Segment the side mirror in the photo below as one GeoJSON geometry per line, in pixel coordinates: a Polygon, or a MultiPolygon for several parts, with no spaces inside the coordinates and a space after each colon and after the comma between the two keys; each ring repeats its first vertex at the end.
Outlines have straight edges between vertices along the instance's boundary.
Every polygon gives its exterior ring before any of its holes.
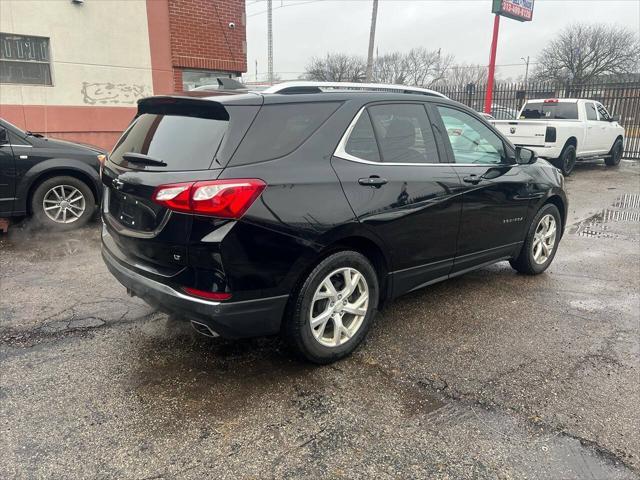
{"type": "Polygon", "coordinates": [[[8,138],[7,132],[4,128],[0,128],[0,145],[3,145],[9,143],[8,138]]]}
{"type": "Polygon", "coordinates": [[[516,147],[516,162],[523,165],[535,163],[537,159],[536,153],[532,150],[527,148],[521,147],[516,147]]]}
{"type": "Polygon", "coordinates": [[[620,120],[620,115],[618,114],[611,116],[610,122],[619,122],[620,120]]]}

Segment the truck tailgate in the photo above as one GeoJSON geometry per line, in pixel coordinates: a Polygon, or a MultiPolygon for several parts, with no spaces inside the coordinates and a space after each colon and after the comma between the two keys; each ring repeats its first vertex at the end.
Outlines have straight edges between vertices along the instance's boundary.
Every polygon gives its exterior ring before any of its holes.
{"type": "Polygon", "coordinates": [[[547,125],[547,121],[533,120],[528,121],[526,120],[519,121],[507,120],[496,120],[491,123],[515,145],[536,146],[543,146],[545,143],[545,137],[547,125]]]}

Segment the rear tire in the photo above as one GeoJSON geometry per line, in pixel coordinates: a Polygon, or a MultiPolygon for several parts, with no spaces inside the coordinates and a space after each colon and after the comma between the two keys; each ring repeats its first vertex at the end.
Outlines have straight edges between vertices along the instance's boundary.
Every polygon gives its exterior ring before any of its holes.
{"type": "Polygon", "coordinates": [[[35,221],[43,228],[60,231],[64,231],[78,228],[86,224],[92,217],[95,211],[95,200],[91,189],[82,181],[74,177],[66,176],[57,176],[45,180],[35,190],[31,199],[31,210],[35,221]]]}
{"type": "Polygon", "coordinates": [[[617,139],[611,149],[607,158],[605,158],[605,164],[608,166],[618,166],[623,155],[623,139],[617,139]]]}
{"type": "Polygon", "coordinates": [[[545,204],[538,212],[532,221],[527,232],[526,238],[518,257],[510,261],[511,266],[520,273],[531,275],[536,275],[542,273],[547,269],[554,259],[561,236],[561,232],[562,226],[560,214],[557,207],[552,204],[545,204]],[[548,226],[553,225],[553,235],[548,226]]]}
{"type": "Polygon", "coordinates": [[[306,278],[293,297],[284,323],[284,335],[290,346],[301,356],[313,363],[322,364],[332,363],[352,353],[364,339],[371,325],[377,310],[379,292],[378,279],[374,268],[367,258],[355,251],[341,251],[331,255],[320,262],[306,278]]]}
{"type": "Polygon", "coordinates": [[[570,144],[565,146],[561,154],[558,158],[553,161],[553,164],[562,171],[563,175],[568,176],[571,174],[575,166],[576,160],[576,147],[570,144]]]}

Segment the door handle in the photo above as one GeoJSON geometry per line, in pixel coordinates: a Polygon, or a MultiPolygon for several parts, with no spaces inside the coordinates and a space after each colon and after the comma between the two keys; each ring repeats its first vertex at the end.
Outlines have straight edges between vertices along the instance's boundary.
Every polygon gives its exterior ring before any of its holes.
{"type": "Polygon", "coordinates": [[[373,187],[375,188],[379,188],[384,185],[388,183],[388,180],[380,177],[376,175],[373,175],[367,178],[361,178],[357,180],[360,185],[373,187]]]}
{"type": "Polygon", "coordinates": [[[474,185],[479,184],[482,179],[482,177],[474,174],[472,174],[468,176],[463,178],[463,181],[474,185]]]}

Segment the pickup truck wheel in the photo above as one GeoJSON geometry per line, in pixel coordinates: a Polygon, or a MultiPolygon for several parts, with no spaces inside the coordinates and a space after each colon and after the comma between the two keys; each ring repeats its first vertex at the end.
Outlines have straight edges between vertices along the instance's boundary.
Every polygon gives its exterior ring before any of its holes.
{"type": "Polygon", "coordinates": [[[377,309],[379,289],[377,275],[371,263],[361,253],[345,250],[333,254],[321,261],[307,277],[294,296],[288,310],[283,332],[290,346],[300,355],[313,363],[326,364],[336,361],[352,353],[364,339],[371,325],[377,309]]]}
{"type": "Polygon", "coordinates": [[[560,169],[565,176],[569,176],[573,170],[576,162],[576,150],[575,146],[571,145],[566,145],[561,154],[560,157],[553,162],[556,167],[560,169]]]}
{"type": "Polygon", "coordinates": [[[623,155],[623,143],[622,139],[617,139],[612,148],[607,158],[605,158],[605,164],[608,166],[618,166],[623,155]]]}
{"type": "Polygon", "coordinates": [[[86,224],[94,214],[95,208],[95,200],[91,189],[82,181],[74,177],[66,176],[59,176],[47,179],[38,186],[33,194],[31,201],[31,207],[35,221],[44,228],[61,231],[74,229],[86,224]]]}
{"type": "Polygon", "coordinates": [[[530,225],[522,248],[517,258],[511,260],[510,263],[513,268],[521,273],[529,275],[536,275],[544,272],[553,261],[561,235],[562,224],[560,214],[556,206],[552,204],[545,204],[537,213],[530,225]]]}

